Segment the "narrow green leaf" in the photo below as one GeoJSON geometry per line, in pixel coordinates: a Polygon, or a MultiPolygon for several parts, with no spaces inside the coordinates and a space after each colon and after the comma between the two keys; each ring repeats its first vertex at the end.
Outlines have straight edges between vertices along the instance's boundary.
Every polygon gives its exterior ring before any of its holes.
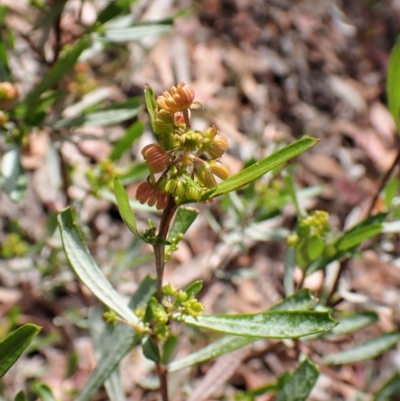
{"type": "Polygon", "coordinates": [[[157,24],[152,25],[148,24],[148,25],[137,26],[124,28],[117,28],[105,30],[99,37],[102,41],[113,43],[124,43],[130,41],[136,41],[144,38],[150,36],[163,34],[171,30],[171,25],[157,24]]]}
{"type": "Polygon", "coordinates": [[[26,174],[21,165],[20,158],[20,153],[21,151],[19,146],[15,144],[11,144],[6,151],[2,158],[1,162],[2,188],[7,195],[14,201],[16,202],[22,199],[25,193],[27,182],[26,174]]]}
{"type": "Polygon", "coordinates": [[[362,312],[356,313],[338,318],[339,324],[328,333],[326,334],[333,335],[341,335],[350,333],[361,329],[377,321],[379,316],[373,312],[366,311],[362,312]]]}
{"type": "MultiPolygon", "coordinates": [[[[197,351],[177,361],[171,362],[168,366],[168,370],[171,372],[179,370],[205,361],[233,351],[243,347],[258,340],[258,338],[230,335],[226,335],[197,351]]],[[[303,310],[311,308],[315,305],[317,301],[313,296],[310,290],[306,289],[303,289],[292,295],[286,298],[282,301],[271,308],[269,311],[290,310],[288,311],[303,310]]]]}
{"type": "Polygon", "coordinates": [[[110,2],[100,11],[94,24],[92,29],[96,29],[100,25],[102,25],[118,16],[126,14],[129,10],[130,4],[136,1],[116,0],[110,2]]]}
{"type": "Polygon", "coordinates": [[[113,182],[114,188],[114,193],[116,198],[117,204],[121,217],[127,226],[133,234],[139,238],[142,238],[137,229],[136,221],[129,203],[129,199],[127,193],[125,189],[118,179],[114,178],[113,182]]]}
{"type": "Polygon", "coordinates": [[[163,353],[161,362],[164,364],[167,364],[172,355],[175,350],[177,345],[178,345],[178,336],[176,335],[170,335],[166,341],[165,342],[163,349],[163,353]]]}
{"type": "Polygon", "coordinates": [[[318,378],[319,374],[319,370],[313,363],[306,359],[293,374],[289,380],[287,380],[283,387],[279,392],[276,398],[276,401],[305,401],[310,393],[318,378]]]}
{"type": "Polygon", "coordinates": [[[270,311],[279,311],[277,310],[286,311],[292,311],[307,310],[311,309],[316,305],[317,301],[315,297],[314,297],[309,289],[305,288],[300,290],[292,295],[282,300],[282,301],[271,308],[270,311]]]}
{"type": "Polygon", "coordinates": [[[142,134],[144,130],[145,125],[142,121],[138,121],[130,126],[125,133],[126,134],[115,143],[109,156],[110,161],[115,161],[119,160],[126,151],[131,147],[135,140],[139,138],[142,134]]]}
{"type": "Polygon", "coordinates": [[[168,236],[168,241],[174,241],[179,234],[185,234],[189,228],[196,218],[199,213],[200,212],[196,209],[184,206],[180,206],[178,210],[175,217],[174,221],[168,236]]]}
{"type": "MultiPolygon", "coordinates": [[[[85,386],[79,393],[74,401],[89,401],[116,368],[122,359],[135,345],[139,343],[139,339],[134,337],[134,331],[130,326],[122,324],[117,324],[113,329],[107,338],[107,341],[103,341],[101,354],[96,367],[85,386]]],[[[134,310],[147,304],[147,303],[156,290],[156,281],[148,275],[141,283],[139,287],[129,302],[129,307],[134,310]]]]}
{"type": "Polygon", "coordinates": [[[335,354],[329,355],[324,358],[325,363],[330,364],[340,364],[351,363],[355,362],[369,359],[374,358],[378,356],[389,349],[400,341],[400,334],[396,332],[385,334],[379,337],[352,348],[335,354]]]}
{"type": "MultiPolygon", "coordinates": [[[[257,314],[219,315],[205,315],[194,318],[190,316],[184,316],[181,320],[186,324],[215,331],[243,336],[263,338],[296,338],[307,335],[319,333],[332,329],[337,324],[327,312],[305,311],[273,311],[257,314]]],[[[174,318],[180,319],[179,315],[174,318]]]]}
{"type": "MultiPolygon", "coordinates": [[[[99,359],[103,353],[104,345],[110,343],[110,340],[113,340],[114,329],[114,325],[106,325],[103,318],[103,314],[104,310],[103,307],[97,306],[89,309],[88,318],[90,337],[91,337],[95,353],[97,359],[99,359]]],[[[120,373],[119,366],[117,366],[104,383],[105,388],[110,401],[126,401],[126,398],[123,389],[120,373]]],[[[132,330],[130,327],[131,336],[132,338],[132,330]]]]}
{"type": "Polygon", "coordinates": [[[389,380],[385,382],[375,395],[373,401],[387,401],[393,399],[389,397],[395,396],[399,396],[400,394],[400,376],[399,372],[395,372],[390,378],[389,380]]]}
{"type": "Polygon", "coordinates": [[[342,236],[336,243],[336,248],[340,251],[348,250],[362,243],[362,242],[379,234],[382,232],[383,226],[381,223],[374,223],[370,225],[365,227],[360,227],[356,229],[349,231],[342,236]]]}
{"type": "Polygon", "coordinates": [[[323,240],[320,235],[312,235],[306,239],[306,246],[308,258],[312,261],[318,258],[322,253],[324,249],[325,245],[323,240]]]}
{"type": "Polygon", "coordinates": [[[60,57],[47,73],[43,76],[41,80],[28,94],[25,100],[25,103],[30,103],[34,108],[37,100],[44,92],[55,87],[74,66],[76,63],[81,53],[90,46],[91,42],[90,38],[84,37],[73,46],[67,49],[64,49],[60,57]]]}
{"type": "Polygon", "coordinates": [[[188,296],[189,298],[191,295],[195,295],[199,292],[200,292],[203,286],[203,280],[196,280],[186,287],[184,290],[188,296]]]}
{"type": "Polygon", "coordinates": [[[25,324],[6,337],[3,341],[0,342],[0,379],[6,373],[17,360],[32,341],[36,337],[40,330],[40,327],[33,324],[25,324]]]}
{"type": "Polygon", "coordinates": [[[160,352],[158,346],[154,340],[149,336],[148,336],[142,340],[142,348],[144,356],[150,360],[154,362],[160,362],[161,356],[160,357],[160,352]]]}
{"type": "Polygon", "coordinates": [[[15,396],[14,401],[28,401],[28,400],[23,392],[24,391],[21,391],[15,396]]]}
{"type": "Polygon", "coordinates": [[[151,126],[153,131],[154,131],[155,114],[157,110],[157,105],[154,91],[150,85],[146,84],[145,87],[144,91],[146,107],[148,112],[151,126]]]}
{"type": "Polygon", "coordinates": [[[56,401],[56,399],[53,394],[50,388],[50,387],[43,383],[35,382],[32,386],[32,390],[39,396],[41,401],[56,401]]]}
{"type": "Polygon", "coordinates": [[[206,200],[218,196],[225,194],[238,189],[243,186],[257,179],[263,175],[287,161],[302,153],[319,141],[317,139],[309,137],[305,137],[301,139],[289,145],[288,145],[260,161],[255,163],[236,175],[230,177],[221,183],[215,188],[203,194],[202,200],[206,200]]]}
{"type": "Polygon", "coordinates": [[[71,210],[69,207],[58,213],[58,222],[64,249],[70,264],[75,273],[78,277],[98,299],[119,315],[129,323],[133,325],[138,323],[139,319],[125,303],[123,299],[115,290],[92,258],[81,233],[73,219],[71,210]]]}
{"type": "Polygon", "coordinates": [[[388,102],[389,109],[393,117],[396,124],[398,130],[400,130],[400,120],[399,122],[400,114],[400,40],[398,39],[392,49],[390,54],[389,61],[387,76],[387,84],[386,86],[388,102]]]}
{"type": "Polygon", "coordinates": [[[58,129],[85,126],[107,126],[120,123],[137,116],[141,107],[139,99],[135,97],[124,102],[115,104],[111,106],[82,114],[76,117],[62,119],[55,122],[56,123],[48,124],[54,129],[58,129]]]}
{"type": "Polygon", "coordinates": [[[258,338],[248,337],[242,336],[226,335],[195,352],[181,359],[168,364],[168,372],[174,372],[186,368],[217,357],[241,348],[260,339],[258,338]]]}
{"type": "Polygon", "coordinates": [[[9,68],[8,62],[7,49],[4,42],[0,40],[0,82],[11,81],[12,79],[9,68]]]}

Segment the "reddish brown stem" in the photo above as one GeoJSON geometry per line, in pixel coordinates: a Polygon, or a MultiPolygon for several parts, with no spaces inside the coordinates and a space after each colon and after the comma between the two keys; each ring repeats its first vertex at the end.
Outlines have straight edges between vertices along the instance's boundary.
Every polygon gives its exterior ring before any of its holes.
{"type": "MultiPolygon", "coordinates": [[[[156,265],[157,293],[157,299],[160,303],[162,299],[162,290],[163,276],[165,260],[165,244],[163,243],[153,245],[155,256],[156,265]]],[[[168,202],[167,206],[164,210],[161,219],[159,227],[159,232],[157,236],[161,241],[166,241],[171,223],[173,219],[177,206],[172,196],[170,196],[168,202]]]]}
{"type": "Polygon", "coordinates": [[[400,148],[398,145],[398,149],[397,154],[392,164],[388,170],[382,178],[378,188],[372,199],[369,207],[366,213],[366,217],[370,216],[372,213],[376,204],[380,194],[392,175],[400,160],[400,148]]]}

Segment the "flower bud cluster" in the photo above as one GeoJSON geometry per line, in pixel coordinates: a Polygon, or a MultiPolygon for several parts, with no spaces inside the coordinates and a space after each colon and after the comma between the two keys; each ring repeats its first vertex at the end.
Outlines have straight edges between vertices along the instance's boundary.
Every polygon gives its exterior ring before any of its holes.
{"type": "Polygon", "coordinates": [[[147,203],[151,206],[155,205],[159,209],[164,209],[167,204],[169,197],[173,197],[176,203],[180,203],[200,200],[204,192],[217,186],[219,180],[224,180],[228,178],[230,173],[227,167],[219,160],[228,148],[228,140],[214,127],[209,127],[204,131],[192,130],[190,123],[191,114],[189,110],[201,107],[200,103],[194,100],[195,95],[193,89],[183,82],[176,86],[171,87],[170,91],[165,91],[154,101],[153,108],[148,107],[152,117],[152,127],[158,142],[147,146],[141,151],[150,172],[146,182],[139,186],[135,197],[142,203],[147,203]]]}

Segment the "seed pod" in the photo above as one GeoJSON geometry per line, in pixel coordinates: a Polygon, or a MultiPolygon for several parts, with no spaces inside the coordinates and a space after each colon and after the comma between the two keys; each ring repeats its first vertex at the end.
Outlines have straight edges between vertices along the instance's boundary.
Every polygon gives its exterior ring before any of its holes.
{"type": "Polygon", "coordinates": [[[157,99],[157,103],[160,109],[163,109],[171,113],[175,113],[189,108],[193,102],[194,98],[194,92],[192,88],[184,82],[181,82],[177,87],[173,86],[171,87],[169,92],[165,91],[157,99]]]}
{"type": "Polygon", "coordinates": [[[169,156],[161,146],[156,143],[152,143],[154,144],[150,144],[143,148],[142,152],[141,152],[148,166],[149,170],[153,173],[158,173],[163,171],[167,168],[170,161],[169,156]]]}
{"type": "Polygon", "coordinates": [[[210,161],[210,163],[209,163],[212,173],[222,180],[223,180],[227,179],[230,175],[229,169],[223,164],[217,161],[210,161]]]}
{"type": "Polygon", "coordinates": [[[220,158],[225,152],[229,145],[227,139],[222,135],[218,134],[217,133],[205,150],[210,156],[214,159],[220,158]]]}
{"type": "Polygon", "coordinates": [[[197,172],[197,177],[202,184],[206,187],[211,189],[216,187],[217,183],[213,175],[210,165],[207,163],[203,163],[200,167],[197,172]]]}
{"type": "Polygon", "coordinates": [[[201,192],[196,189],[196,188],[189,186],[186,189],[186,194],[185,192],[186,198],[186,200],[191,201],[199,201],[201,198],[201,192]]]}

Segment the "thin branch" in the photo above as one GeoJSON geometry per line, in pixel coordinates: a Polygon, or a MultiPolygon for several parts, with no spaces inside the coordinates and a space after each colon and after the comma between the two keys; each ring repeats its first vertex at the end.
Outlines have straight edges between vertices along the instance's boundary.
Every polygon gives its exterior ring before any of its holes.
{"type": "Polygon", "coordinates": [[[372,199],[369,207],[366,213],[366,217],[370,216],[372,213],[376,204],[380,194],[383,189],[386,185],[392,175],[400,160],[400,146],[398,146],[398,149],[397,154],[392,164],[388,170],[382,178],[378,188],[372,199]]]}
{"type": "MultiPolygon", "coordinates": [[[[156,263],[157,287],[157,300],[161,303],[162,297],[162,288],[163,276],[165,260],[165,243],[157,244],[153,246],[154,250],[156,263]]],[[[168,202],[167,206],[164,210],[161,219],[159,227],[159,232],[157,237],[164,242],[167,238],[170,226],[174,216],[177,206],[172,196],[170,196],[168,202]]]]}

